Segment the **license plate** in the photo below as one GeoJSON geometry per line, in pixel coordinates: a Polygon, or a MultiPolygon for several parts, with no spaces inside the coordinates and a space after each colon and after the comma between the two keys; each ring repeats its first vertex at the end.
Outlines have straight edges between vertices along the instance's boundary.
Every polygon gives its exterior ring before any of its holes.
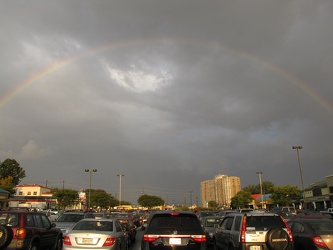
{"type": "Polygon", "coordinates": [[[169,240],[169,244],[172,245],[180,245],[181,243],[181,238],[170,238],[169,240]]]}
{"type": "Polygon", "coordinates": [[[92,244],[93,243],[93,239],[91,238],[83,238],[82,241],[83,244],[92,244]]]}
{"type": "Polygon", "coordinates": [[[261,250],[261,246],[250,246],[250,250],[261,250]]]}

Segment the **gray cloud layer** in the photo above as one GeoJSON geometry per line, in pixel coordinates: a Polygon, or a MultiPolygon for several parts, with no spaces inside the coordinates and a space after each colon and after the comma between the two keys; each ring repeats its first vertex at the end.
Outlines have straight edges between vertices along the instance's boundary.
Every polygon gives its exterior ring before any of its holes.
{"type": "Polygon", "coordinates": [[[99,171],[93,174],[93,188],[102,188],[111,193],[119,193],[119,173],[124,173],[122,199],[135,203],[141,192],[160,196],[170,202],[183,202],[184,194],[193,191],[193,197],[200,199],[199,183],[218,174],[241,176],[242,186],[259,183],[256,171],[263,171],[263,180],[269,180],[278,185],[300,185],[300,180],[296,152],[290,148],[294,145],[302,145],[301,155],[305,185],[321,180],[332,173],[333,86],[332,82],[333,48],[333,2],[300,0],[290,1],[198,1],[194,0],[174,1],[139,0],[135,1],[34,1],[25,2],[13,0],[0,2],[0,74],[1,78],[0,91],[0,162],[9,157],[16,159],[26,171],[27,176],[22,183],[37,183],[60,187],[64,181],[66,188],[87,188],[88,176],[83,169],[95,167],[99,171]]]}

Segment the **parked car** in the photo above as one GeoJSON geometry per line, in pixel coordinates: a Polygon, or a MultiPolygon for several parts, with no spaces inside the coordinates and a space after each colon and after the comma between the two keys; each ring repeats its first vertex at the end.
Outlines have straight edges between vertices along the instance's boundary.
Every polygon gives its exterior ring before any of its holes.
{"type": "Polygon", "coordinates": [[[135,242],[136,238],[137,230],[137,228],[132,219],[126,218],[120,218],[118,219],[122,226],[124,231],[125,231],[128,236],[128,245],[130,245],[135,242]]]}
{"type": "Polygon", "coordinates": [[[209,216],[201,218],[201,224],[204,229],[206,234],[206,238],[207,246],[211,246],[214,245],[214,237],[216,226],[220,224],[224,217],[218,216],[209,216]]]}
{"type": "Polygon", "coordinates": [[[218,216],[223,216],[223,217],[227,215],[228,214],[238,212],[234,210],[220,210],[218,216]]]}
{"type": "Polygon", "coordinates": [[[288,224],[292,232],[293,237],[295,246],[295,249],[309,250],[318,249],[333,249],[333,220],[323,216],[306,215],[302,216],[296,217],[288,221],[288,224]]]}
{"type": "Polygon", "coordinates": [[[219,212],[218,211],[204,210],[199,210],[197,213],[198,218],[200,219],[204,217],[211,216],[215,216],[219,214],[219,212]]]}
{"type": "Polygon", "coordinates": [[[120,223],[117,219],[82,219],[73,226],[64,237],[63,244],[63,250],[95,249],[106,250],[128,250],[128,242],[127,235],[123,231],[122,227],[120,223]]]}
{"type": "Polygon", "coordinates": [[[55,221],[57,229],[58,228],[60,228],[63,233],[64,234],[68,233],[67,232],[74,224],[82,219],[87,218],[95,218],[93,214],[94,213],[86,212],[63,212],[55,221]]]}
{"type": "Polygon", "coordinates": [[[290,230],[283,218],[277,214],[271,213],[253,212],[251,213],[231,213],[225,216],[225,217],[216,229],[214,243],[215,249],[238,249],[243,250],[247,249],[256,250],[293,250],[293,238],[290,230]]]}
{"type": "Polygon", "coordinates": [[[0,211],[0,249],[15,249],[30,250],[45,249],[60,250],[62,247],[62,238],[63,236],[61,230],[55,227],[56,225],[50,221],[46,214],[42,212],[30,212],[22,210],[13,210],[9,211],[0,211]]]}
{"type": "Polygon", "coordinates": [[[118,213],[116,216],[116,218],[128,218],[132,219],[134,223],[136,226],[140,226],[140,220],[139,215],[131,213],[132,212],[121,212],[123,213],[118,213]]]}
{"type": "Polygon", "coordinates": [[[184,250],[188,249],[195,250],[206,250],[206,236],[204,231],[196,214],[192,212],[170,211],[160,211],[152,213],[148,221],[147,228],[143,235],[141,243],[141,250],[176,249],[180,249],[184,250]]]}
{"type": "Polygon", "coordinates": [[[147,225],[148,219],[150,215],[150,213],[147,213],[145,214],[140,217],[141,229],[144,230],[145,230],[147,225]]]}
{"type": "Polygon", "coordinates": [[[275,207],[271,209],[271,212],[276,213],[283,216],[283,217],[285,216],[289,218],[296,215],[297,213],[297,211],[295,207],[290,206],[287,206],[283,207],[275,207]]]}

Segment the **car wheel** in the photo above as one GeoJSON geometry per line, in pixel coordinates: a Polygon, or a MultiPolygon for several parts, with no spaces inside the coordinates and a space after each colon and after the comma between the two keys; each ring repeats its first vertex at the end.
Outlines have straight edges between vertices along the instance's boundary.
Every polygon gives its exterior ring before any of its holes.
{"type": "Polygon", "coordinates": [[[290,241],[288,233],[283,229],[281,228],[275,228],[268,231],[266,237],[266,241],[267,245],[270,250],[286,250],[289,245],[290,241]]]}
{"type": "Polygon", "coordinates": [[[61,237],[59,235],[56,240],[56,242],[53,248],[53,250],[61,250],[62,248],[62,246],[63,242],[61,237]]]}
{"type": "Polygon", "coordinates": [[[13,237],[13,233],[11,228],[3,225],[1,225],[0,228],[0,247],[3,248],[7,247],[10,243],[13,237]]]}

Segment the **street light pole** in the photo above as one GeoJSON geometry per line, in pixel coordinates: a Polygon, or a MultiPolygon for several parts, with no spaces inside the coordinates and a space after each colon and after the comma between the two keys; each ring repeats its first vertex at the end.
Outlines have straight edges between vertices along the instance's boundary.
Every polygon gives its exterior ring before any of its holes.
{"type": "Polygon", "coordinates": [[[91,193],[91,188],[92,176],[92,172],[97,172],[97,169],[85,169],[85,172],[89,172],[90,174],[89,185],[89,189],[88,204],[88,209],[90,209],[91,193]]]}
{"type": "Polygon", "coordinates": [[[293,146],[292,149],[296,149],[298,161],[300,175],[302,188],[303,194],[304,204],[304,208],[306,208],[306,202],[305,191],[303,178],[302,169],[300,157],[299,152],[300,149],[302,149],[302,146],[293,146]]]}
{"type": "Polygon", "coordinates": [[[262,185],[262,176],[263,172],[256,172],[259,176],[260,186],[261,198],[262,208],[264,208],[263,192],[262,185]]]}
{"type": "Polygon", "coordinates": [[[120,177],[120,181],[119,194],[119,206],[121,206],[122,192],[122,176],[124,176],[124,174],[118,174],[116,175],[120,177]]]}

